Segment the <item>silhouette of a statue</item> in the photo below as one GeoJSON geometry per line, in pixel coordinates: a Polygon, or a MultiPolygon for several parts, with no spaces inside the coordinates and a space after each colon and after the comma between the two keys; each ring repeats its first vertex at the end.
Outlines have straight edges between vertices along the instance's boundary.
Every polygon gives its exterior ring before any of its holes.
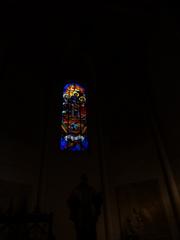
{"type": "Polygon", "coordinates": [[[75,226],[77,240],[96,240],[96,224],[98,217],[99,216],[101,212],[100,212],[102,204],[102,196],[99,192],[98,194],[88,183],[88,179],[87,177],[84,173],[81,177],[81,181],[80,183],[74,190],[70,196],[68,200],[68,205],[70,209],[70,218],[73,222],[75,226]]]}

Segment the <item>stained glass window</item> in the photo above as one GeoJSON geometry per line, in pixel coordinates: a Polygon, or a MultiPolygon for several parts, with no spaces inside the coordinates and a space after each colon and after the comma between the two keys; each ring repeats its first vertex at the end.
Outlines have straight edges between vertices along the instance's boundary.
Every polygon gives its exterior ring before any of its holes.
{"type": "Polygon", "coordinates": [[[61,130],[60,148],[61,150],[76,151],[82,151],[87,150],[88,146],[87,129],[87,119],[86,98],[86,93],[84,88],[78,84],[74,83],[70,83],[70,84],[65,85],[63,92],[63,104],[62,109],[61,130]]]}

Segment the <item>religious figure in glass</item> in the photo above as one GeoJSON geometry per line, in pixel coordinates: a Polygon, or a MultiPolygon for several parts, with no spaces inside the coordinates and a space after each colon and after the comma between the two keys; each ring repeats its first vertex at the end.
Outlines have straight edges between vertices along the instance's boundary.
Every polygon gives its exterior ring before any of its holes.
{"type": "Polygon", "coordinates": [[[88,146],[87,131],[87,118],[86,99],[86,95],[85,90],[81,85],[74,83],[70,83],[65,85],[63,93],[63,98],[62,115],[61,126],[62,132],[60,142],[60,150],[77,151],[82,151],[87,150],[88,146]]]}

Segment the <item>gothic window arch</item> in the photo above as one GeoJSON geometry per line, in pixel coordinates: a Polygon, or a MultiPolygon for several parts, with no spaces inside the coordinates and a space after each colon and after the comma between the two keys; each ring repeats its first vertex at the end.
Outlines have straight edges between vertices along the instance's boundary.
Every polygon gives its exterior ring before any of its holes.
{"type": "Polygon", "coordinates": [[[61,150],[74,151],[83,151],[88,149],[87,125],[87,104],[86,106],[87,97],[86,93],[85,88],[80,85],[81,84],[73,83],[69,83],[64,86],[63,93],[62,113],[61,124],[61,131],[60,148],[61,150]]]}

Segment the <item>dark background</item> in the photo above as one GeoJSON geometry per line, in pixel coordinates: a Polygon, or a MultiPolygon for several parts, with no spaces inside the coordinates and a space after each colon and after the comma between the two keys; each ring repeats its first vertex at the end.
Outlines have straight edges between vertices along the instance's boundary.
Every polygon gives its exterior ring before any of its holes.
{"type": "Polygon", "coordinates": [[[40,144],[40,138],[38,141],[37,132],[41,128],[43,120],[43,106],[47,94],[45,89],[50,87],[53,81],[61,81],[71,76],[75,76],[82,79],[93,78],[90,67],[82,58],[89,56],[97,79],[98,96],[104,113],[105,133],[115,140],[117,136],[124,135],[123,140],[126,135],[126,131],[134,131],[138,130],[139,134],[147,124],[144,112],[147,107],[147,92],[151,91],[155,101],[159,100],[161,109],[170,104],[175,96],[173,91],[178,89],[176,77],[178,73],[179,43],[179,26],[178,9],[169,5],[165,2],[141,1],[135,4],[130,1],[123,2],[117,5],[113,4],[82,4],[78,3],[48,4],[44,5],[14,1],[9,1],[1,7],[1,87],[1,134],[6,138],[17,138],[35,144],[40,144]],[[155,80],[151,77],[158,74],[162,76],[155,80]],[[169,57],[167,64],[164,55],[169,57]],[[108,124],[114,121],[118,124],[108,124]]]}
{"type": "MultiPolygon", "coordinates": [[[[159,161],[152,146],[152,126],[149,115],[151,107],[155,113],[160,132],[164,143],[178,188],[180,190],[180,179],[179,175],[180,165],[179,159],[180,155],[179,146],[180,132],[179,91],[180,85],[179,81],[180,29],[179,8],[171,1],[152,1],[122,1],[118,4],[108,3],[72,3],[68,2],[58,3],[48,3],[8,1],[1,3],[0,14],[0,29],[1,33],[0,48],[0,134],[1,178],[7,180],[18,181],[33,185],[36,190],[41,163],[44,140],[47,144],[47,181],[44,185],[48,192],[46,202],[49,197],[49,206],[57,213],[55,222],[57,233],[59,229],[59,220],[62,225],[62,235],[66,236],[65,230],[69,223],[64,199],[78,180],[81,171],[80,166],[86,170],[84,159],[78,162],[79,172],[74,170],[77,162],[71,162],[71,166],[66,160],[58,161],[60,157],[54,158],[54,152],[48,149],[48,143],[54,138],[53,143],[57,140],[56,126],[60,103],[59,96],[66,79],[76,79],[88,86],[90,128],[92,145],[98,134],[92,123],[96,121],[95,116],[97,112],[100,122],[99,127],[102,131],[102,145],[104,145],[109,179],[112,189],[117,185],[127,182],[162,176],[159,168],[159,161]],[[45,128],[51,133],[44,136],[45,128]],[[46,141],[46,137],[52,139],[46,141]]],[[[90,174],[99,176],[98,161],[96,157],[91,161],[87,165],[90,174]]],[[[97,146],[93,149],[99,150],[97,146]]],[[[99,182],[93,179],[94,183],[99,182]]]]}

